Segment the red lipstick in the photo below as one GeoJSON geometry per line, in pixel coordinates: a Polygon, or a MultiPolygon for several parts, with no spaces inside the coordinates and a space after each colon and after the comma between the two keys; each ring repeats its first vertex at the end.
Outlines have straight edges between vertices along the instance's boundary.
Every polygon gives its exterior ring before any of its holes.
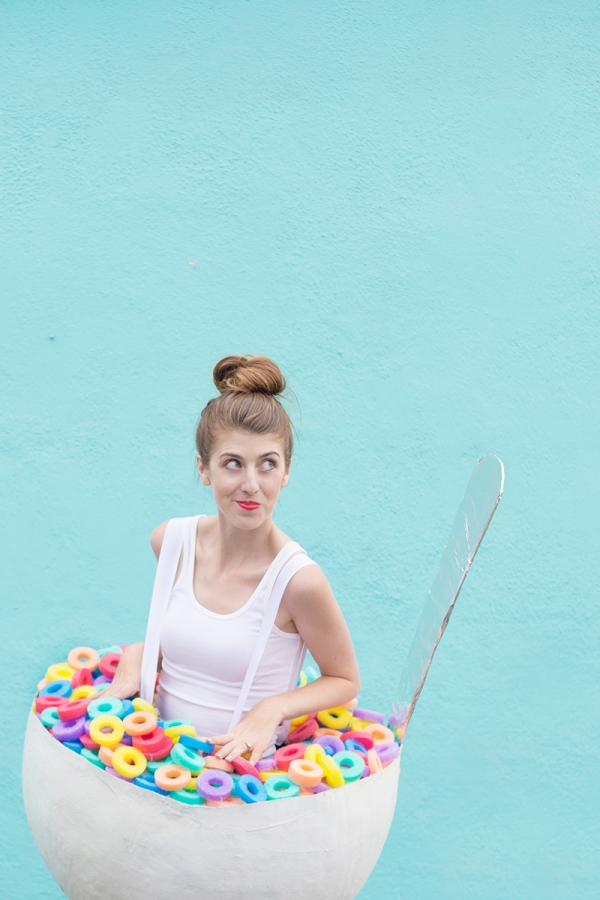
{"type": "Polygon", "coordinates": [[[258,508],[260,504],[255,502],[249,501],[236,501],[237,504],[242,508],[246,510],[254,510],[258,508]]]}

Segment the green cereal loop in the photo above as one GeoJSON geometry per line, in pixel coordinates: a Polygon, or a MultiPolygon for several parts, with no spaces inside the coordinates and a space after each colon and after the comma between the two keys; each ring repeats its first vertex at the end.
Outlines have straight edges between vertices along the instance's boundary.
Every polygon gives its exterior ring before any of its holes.
{"type": "Polygon", "coordinates": [[[188,769],[193,775],[197,775],[205,766],[205,759],[200,755],[190,748],[182,746],[178,743],[173,746],[170,754],[174,763],[188,769]]]}
{"type": "Polygon", "coordinates": [[[106,767],[102,761],[100,760],[97,752],[90,749],[84,747],[81,752],[80,755],[94,765],[104,770],[106,767]]]}
{"type": "Polygon", "coordinates": [[[97,651],[99,659],[105,655],[109,653],[115,653],[122,654],[123,652],[121,647],[117,645],[112,645],[114,646],[107,647],[97,651]]]}
{"type": "Polygon", "coordinates": [[[40,720],[46,728],[50,728],[57,724],[60,720],[58,715],[58,711],[56,707],[48,707],[44,709],[40,715],[40,720]]]}
{"type": "Polygon", "coordinates": [[[266,781],[265,785],[268,800],[276,800],[297,797],[300,793],[300,786],[291,781],[287,774],[269,776],[266,781]]]}
{"type": "Polygon", "coordinates": [[[117,698],[111,697],[99,698],[91,701],[88,706],[87,711],[88,716],[93,719],[101,715],[112,715],[120,718],[123,712],[123,703],[117,698]]]}
{"type": "Polygon", "coordinates": [[[172,756],[170,754],[165,758],[160,760],[150,761],[150,759],[147,763],[146,771],[151,772],[149,773],[154,774],[158,768],[164,765],[170,764],[175,762],[172,756]]]}
{"type": "Polygon", "coordinates": [[[356,753],[352,751],[341,751],[333,755],[333,760],[338,766],[346,783],[350,783],[359,780],[365,768],[364,760],[356,753]]]}
{"type": "Polygon", "coordinates": [[[169,792],[169,795],[172,799],[185,804],[198,806],[203,804],[206,801],[197,793],[183,789],[183,790],[169,792]]]}

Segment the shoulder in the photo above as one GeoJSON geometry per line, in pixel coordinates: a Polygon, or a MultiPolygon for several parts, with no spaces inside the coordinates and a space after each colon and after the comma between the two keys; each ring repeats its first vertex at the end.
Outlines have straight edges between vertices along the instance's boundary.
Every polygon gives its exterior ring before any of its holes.
{"type": "Polygon", "coordinates": [[[333,597],[333,592],[323,571],[316,563],[301,567],[291,578],[284,592],[285,601],[291,606],[308,603],[321,602],[324,598],[333,597]]]}
{"type": "Polygon", "coordinates": [[[157,559],[159,556],[167,526],[171,520],[166,520],[153,530],[150,537],[150,541],[152,549],[157,559]]]}
{"type": "MultiPolygon", "coordinates": [[[[152,549],[157,559],[159,557],[166,529],[169,523],[174,520],[170,519],[165,521],[155,528],[151,534],[150,541],[152,549]]],[[[200,516],[200,524],[199,533],[205,532],[210,527],[210,523],[216,520],[216,516],[200,516]]],[[[183,524],[184,528],[190,526],[198,520],[197,516],[180,518],[179,521],[183,524]]]]}

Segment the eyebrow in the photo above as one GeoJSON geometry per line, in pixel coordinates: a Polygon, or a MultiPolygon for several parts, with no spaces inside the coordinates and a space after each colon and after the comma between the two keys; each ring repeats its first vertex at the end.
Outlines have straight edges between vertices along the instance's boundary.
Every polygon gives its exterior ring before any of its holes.
{"type": "MultiPolygon", "coordinates": [[[[237,459],[241,459],[242,457],[234,452],[227,452],[227,451],[220,454],[219,458],[228,457],[237,459]]],[[[274,455],[280,458],[280,454],[275,450],[271,450],[259,455],[263,458],[269,456],[274,455]]]]}

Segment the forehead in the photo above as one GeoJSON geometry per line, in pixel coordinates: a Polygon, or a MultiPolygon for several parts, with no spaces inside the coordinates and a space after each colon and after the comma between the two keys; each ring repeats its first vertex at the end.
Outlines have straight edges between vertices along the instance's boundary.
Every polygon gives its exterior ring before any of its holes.
{"type": "Polygon", "coordinates": [[[214,442],[212,456],[218,456],[228,453],[242,457],[255,457],[273,453],[283,457],[283,444],[281,438],[276,434],[257,434],[235,430],[221,433],[214,442]]]}

